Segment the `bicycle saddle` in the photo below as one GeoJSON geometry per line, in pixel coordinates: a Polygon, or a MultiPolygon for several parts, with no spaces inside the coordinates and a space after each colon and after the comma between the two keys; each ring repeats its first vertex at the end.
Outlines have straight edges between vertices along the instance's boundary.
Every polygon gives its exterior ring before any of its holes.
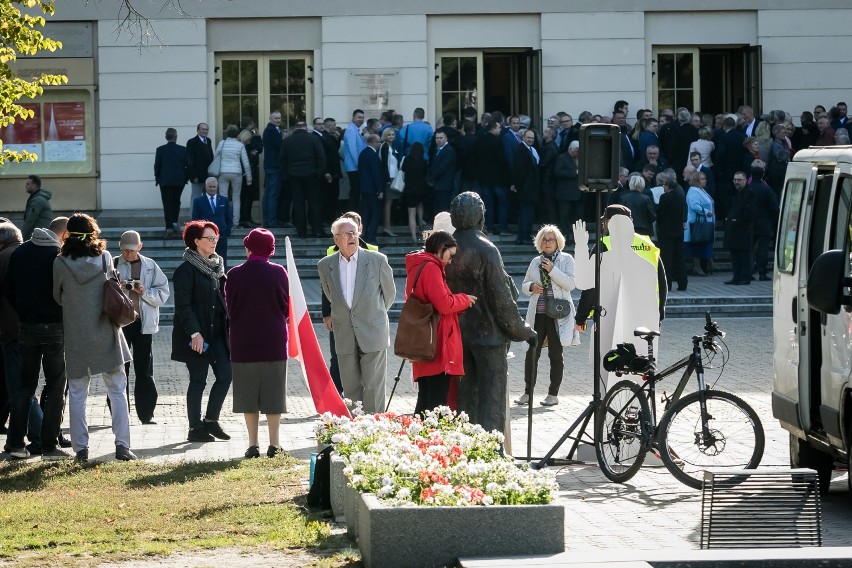
{"type": "Polygon", "coordinates": [[[650,330],[644,327],[635,328],[633,333],[635,337],[639,337],[646,340],[646,341],[654,338],[660,336],[660,332],[650,330]]]}

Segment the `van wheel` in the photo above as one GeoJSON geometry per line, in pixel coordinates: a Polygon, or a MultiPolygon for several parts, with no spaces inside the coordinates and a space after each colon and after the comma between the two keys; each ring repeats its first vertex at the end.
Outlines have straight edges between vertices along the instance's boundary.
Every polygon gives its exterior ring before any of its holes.
{"type": "Polygon", "coordinates": [[[826,454],[813,448],[805,441],[790,433],[790,464],[792,468],[809,468],[817,471],[819,482],[819,489],[821,494],[826,494],[830,486],[833,469],[834,459],[830,454],[826,454]]]}

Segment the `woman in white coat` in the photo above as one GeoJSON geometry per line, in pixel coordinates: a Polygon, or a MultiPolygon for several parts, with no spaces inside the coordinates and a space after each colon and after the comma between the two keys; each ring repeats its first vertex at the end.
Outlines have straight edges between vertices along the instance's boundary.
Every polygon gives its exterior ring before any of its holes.
{"type": "Polygon", "coordinates": [[[558,404],[558,394],[564,370],[563,347],[580,344],[574,326],[575,307],[570,294],[575,287],[574,274],[574,258],[564,251],[565,239],[559,228],[554,225],[543,225],[535,236],[534,244],[540,255],[533,258],[527,271],[522,286],[522,291],[530,297],[525,321],[537,332],[539,340],[535,348],[527,350],[525,370],[525,394],[514,402],[523,405],[528,404],[531,398],[529,368],[533,366],[537,367],[541,351],[546,340],[550,362],[550,382],[547,396],[541,404],[545,406],[553,406],[558,404]],[[547,315],[546,307],[548,299],[567,300],[569,308],[564,317],[556,318],[547,315]]]}

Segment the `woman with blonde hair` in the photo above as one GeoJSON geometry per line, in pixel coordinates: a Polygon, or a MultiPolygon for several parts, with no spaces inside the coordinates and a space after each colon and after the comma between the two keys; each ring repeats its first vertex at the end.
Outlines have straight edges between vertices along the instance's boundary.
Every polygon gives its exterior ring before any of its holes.
{"type": "Polygon", "coordinates": [[[532,396],[530,385],[532,378],[529,374],[530,367],[537,366],[543,345],[547,344],[550,363],[550,379],[548,394],[541,403],[544,407],[558,405],[558,395],[564,371],[563,347],[579,345],[579,335],[574,326],[576,308],[570,294],[575,287],[574,274],[574,259],[569,253],[564,252],[565,238],[556,225],[543,225],[534,238],[534,244],[539,254],[532,259],[523,281],[522,291],[530,297],[525,321],[537,332],[539,340],[535,348],[527,350],[525,370],[525,393],[514,402],[521,405],[529,404],[532,396]],[[562,317],[554,318],[547,314],[547,304],[549,300],[567,300],[569,308],[562,317]]]}
{"type": "Polygon", "coordinates": [[[238,139],[240,131],[236,125],[232,124],[225,129],[225,139],[220,142],[216,150],[216,154],[221,156],[220,172],[218,177],[219,193],[227,197],[231,201],[232,205],[235,225],[240,223],[241,197],[242,180],[245,173],[247,185],[251,185],[253,181],[251,168],[245,144],[238,139]]]}

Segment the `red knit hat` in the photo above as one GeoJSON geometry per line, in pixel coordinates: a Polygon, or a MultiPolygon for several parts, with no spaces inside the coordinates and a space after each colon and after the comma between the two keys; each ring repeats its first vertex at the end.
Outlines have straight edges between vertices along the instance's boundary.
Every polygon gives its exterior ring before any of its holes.
{"type": "Polygon", "coordinates": [[[254,228],[243,240],[243,246],[254,254],[270,257],[275,253],[275,236],[268,230],[261,228],[254,228]]]}

